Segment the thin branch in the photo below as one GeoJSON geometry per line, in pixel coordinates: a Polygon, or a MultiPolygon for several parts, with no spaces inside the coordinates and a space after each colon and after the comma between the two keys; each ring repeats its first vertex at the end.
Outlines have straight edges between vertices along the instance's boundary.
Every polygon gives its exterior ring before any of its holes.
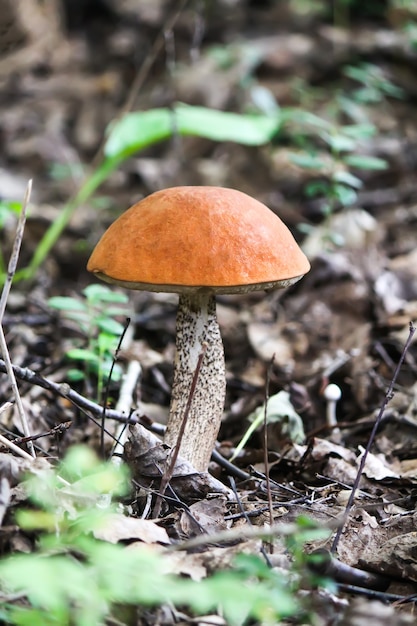
{"type": "MultiPolygon", "coordinates": [[[[20,395],[13,369],[3,328],[1,321],[2,321],[6,305],[15,273],[26,221],[27,208],[30,198],[32,186],[32,180],[29,180],[26,190],[21,211],[19,218],[14,242],[8,268],[7,277],[2,292],[0,300],[0,351],[4,360],[11,387],[16,403],[22,426],[23,433],[27,438],[31,435],[24,407],[20,395]]],[[[32,441],[28,441],[28,448],[32,457],[35,457],[35,450],[32,441]]]]}
{"type": "MultiPolygon", "coordinates": [[[[102,406],[86,398],[72,389],[68,383],[57,383],[41,376],[29,368],[22,368],[12,364],[13,373],[18,379],[33,385],[36,385],[60,397],[68,399],[73,405],[98,417],[102,416],[103,410],[102,406]]],[[[138,423],[139,419],[134,415],[127,415],[113,409],[106,408],[106,417],[119,421],[134,424],[138,423]]],[[[0,359],[0,373],[7,373],[6,365],[4,360],[0,359]]]]}
{"type": "MultiPolygon", "coordinates": [[[[272,357],[267,370],[265,386],[264,407],[264,432],[263,443],[264,451],[263,449],[266,483],[267,493],[270,523],[271,527],[273,524],[273,507],[270,474],[268,464],[268,430],[267,426],[268,422],[267,418],[268,414],[269,391],[272,368],[275,360],[275,353],[272,357]]],[[[269,548],[271,555],[273,552],[273,543],[269,542],[269,548]]]]}
{"type": "Polygon", "coordinates": [[[105,457],[104,446],[104,428],[106,415],[106,411],[107,403],[110,391],[110,385],[115,365],[118,358],[123,341],[130,326],[131,319],[128,317],[126,319],[124,328],[118,342],[114,355],[108,377],[105,391],[104,398],[102,413],[102,420],[101,437],[100,446],[101,456],[104,460],[105,457]]]}
{"type": "MultiPolygon", "coordinates": [[[[173,544],[167,548],[167,552],[178,551],[192,550],[206,546],[233,543],[257,538],[264,541],[271,540],[276,537],[285,537],[293,535],[299,532],[299,527],[294,523],[282,523],[271,526],[236,526],[231,529],[223,530],[207,535],[203,535],[195,537],[177,544],[173,544]]],[[[330,532],[331,524],[327,524],[330,532]]]]}
{"type": "MultiPolygon", "coordinates": [[[[71,388],[68,383],[57,383],[41,376],[29,368],[22,368],[13,364],[12,366],[15,376],[20,380],[29,384],[38,386],[50,392],[59,397],[65,398],[76,407],[94,416],[98,419],[102,417],[103,411],[102,406],[86,398],[71,388]]],[[[213,450],[212,455],[212,459],[221,466],[229,473],[235,476],[240,480],[248,480],[252,478],[259,478],[241,470],[229,461],[224,458],[217,450],[213,450]]],[[[139,424],[143,422],[137,412],[134,412],[129,415],[122,410],[106,408],[106,418],[126,424],[139,424]]],[[[158,435],[163,436],[166,428],[161,424],[149,422],[145,427],[158,435]]],[[[5,362],[0,358],[0,373],[7,373],[5,362]]]]}
{"type": "MultiPolygon", "coordinates": [[[[138,384],[142,373],[141,364],[136,360],[132,360],[129,364],[121,386],[118,402],[116,408],[122,413],[127,413],[132,403],[132,396],[138,384]]],[[[121,462],[120,455],[122,455],[127,437],[128,429],[127,424],[120,424],[115,435],[116,441],[112,451],[111,460],[117,465],[121,462]]]]}
{"type": "Polygon", "coordinates": [[[21,457],[32,462],[35,458],[2,435],[0,433],[0,443],[7,447],[21,457]]]}
{"type": "Polygon", "coordinates": [[[208,345],[205,341],[202,346],[202,350],[199,356],[191,384],[190,390],[184,412],[176,443],[171,453],[168,464],[161,479],[160,488],[159,490],[160,494],[156,501],[153,513],[154,517],[158,517],[159,515],[162,502],[161,496],[163,496],[168,485],[172,477],[179,454],[183,436],[194,396],[197,383],[202,364],[208,345]]]}

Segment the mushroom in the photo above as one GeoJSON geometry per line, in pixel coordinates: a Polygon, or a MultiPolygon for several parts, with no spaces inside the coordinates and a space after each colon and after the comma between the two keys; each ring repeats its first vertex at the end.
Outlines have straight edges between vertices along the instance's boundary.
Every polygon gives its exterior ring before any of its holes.
{"type": "Polygon", "coordinates": [[[331,431],[330,434],[330,438],[336,443],[341,443],[341,433],[338,424],[336,414],[336,408],[337,402],[342,398],[342,392],[339,386],[333,383],[330,383],[324,388],[323,395],[326,401],[326,419],[327,425],[331,431]]]}
{"type": "Polygon", "coordinates": [[[176,444],[196,370],[198,376],[179,453],[199,471],[206,471],[217,437],[223,415],[226,385],[224,354],[220,331],[216,316],[215,294],[230,294],[284,288],[298,281],[310,268],[309,262],[282,221],[262,203],[239,191],[225,188],[188,186],[171,188],[156,192],[131,207],[114,222],[104,234],[90,257],[87,268],[105,281],[130,289],[179,293],[179,301],[176,324],[176,350],[171,403],[164,442],[171,446],[176,444]]]}

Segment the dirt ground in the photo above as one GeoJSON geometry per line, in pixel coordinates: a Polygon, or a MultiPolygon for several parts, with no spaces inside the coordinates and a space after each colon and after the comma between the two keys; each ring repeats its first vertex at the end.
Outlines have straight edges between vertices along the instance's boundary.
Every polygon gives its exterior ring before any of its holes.
{"type": "MultiPolygon", "coordinates": [[[[310,273],[286,291],[218,297],[218,314],[226,355],[227,398],[217,451],[228,460],[250,424],[248,418],[268,397],[291,401],[294,422],[279,401],[267,429],[269,472],[274,485],[276,520],[292,521],[301,513],[334,528],[341,519],[360,461],[417,314],[417,86],[417,8],[394,2],[364,3],[216,0],[212,2],[122,1],[0,0],[0,202],[22,201],[28,180],[33,178],[33,192],[18,267],[27,267],[46,231],[98,161],[108,125],[125,112],[170,107],[177,101],[236,113],[297,110],[330,121],[336,135],[357,124],[372,126],[373,132],[354,141],[354,148],[340,151],[317,130],[293,118],[270,142],[257,146],[175,135],[131,157],[105,181],[88,202],[81,204],[32,279],[14,283],[2,322],[12,363],[58,384],[68,380],[68,349],[87,347],[88,337],[78,324],[47,304],[54,295],[81,298],[82,290],[96,280],[85,270],[88,257],[104,230],[122,211],[152,191],[178,185],[215,185],[239,189],[265,203],[284,220],[312,263],[310,273]],[[350,203],[333,194],[327,185],[336,168],[361,180],[350,203]],[[385,160],[386,168],[349,166],[345,153],[385,160]],[[325,390],[331,382],[341,390],[335,411],[337,425],[328,425],[329,405],[325,390]],[[305,163],[293,156],[317,158],[325,167],[305,163]],[[321,185],[322,193],[308,193],[314,183],[321,185]],[[362,68],[359,75],[345,68],[362,68]]],[[[414,623],[415,603],[398,601],[416,593],[417,578],[415,512],[417,473],[417,347],[410,343],[368,458],[354,505],[337,546],[338,561],[387,576],[389,585],[374,596],[387,605],[375,604],[357,581],[341,580],[337,598],[316,599],[317,624],[414,623]]],[[[128,314],[132,316],[130,344],[121,351],[119,364],[125,372],[133,360],[140,363],[140,380],[129,406],[149,422],[165,423],[169,407],[175,339],[176,296],[129,292],[128,314]]],[[[38,453],[56,460],[73,443],[85,442],[100,451],[100,429],[67,399],[23,379],[18,383],[33,435],[49,434],[35,441],[38,453]]],[[[268,500],[264,481],[255,480],[256,471],[264,475],[263,426],[258,427],[237,457],[234,466],[247,473],[237,485],[240,496],[255,525],[265,523],[264,508],[268,500]]],[[[1,250],[7,261],[17,225],[14,212],[1,213],[1,250]]],[[[0,414],[1,433],[10,439],[23,435],[16,407],[0,414]]],[[[99,400],[95,375],[69,384],[91,402],[99,400]]],[[[8,376],[0,375],[0,397],[2,405],[12,398],[8,376]]],[[[121,381],[110,384],[109,410],[117,404],[121,381]]],[[[213,475],[226,483],[230,469],[213,462],[213,475]]],[[[224,523],[223,514],[213,514],[218,530],[224,523]]],[[[8,537],[8,550],[18,549],[8,537]]],[[[107,420],[113,434],[117,424],[107,420]]]]}

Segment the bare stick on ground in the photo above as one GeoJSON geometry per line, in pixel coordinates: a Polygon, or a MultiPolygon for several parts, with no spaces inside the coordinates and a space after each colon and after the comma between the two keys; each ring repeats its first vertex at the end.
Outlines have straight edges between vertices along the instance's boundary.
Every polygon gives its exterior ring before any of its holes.
{"type": "MultiPolygon", "coordinates": [[[[26,437],[30,437],[30,431],[29,426],[15,377],[2,325],[2,321],[7,301],[15,273],[25,226],[26,220],[27,207],[29,203],[32,186],[32,180],[29,180],[26,190],[22,207],[18,223],[12,252],[9,263],[6,281],[3,288],[0,300],[0,351],[4,360],[7,372],[21,421],[23,433],[26,437]]],[[[28,441],[27,445],[32,457],[35,457],[35,450],[32,441],[28,441]]]]}

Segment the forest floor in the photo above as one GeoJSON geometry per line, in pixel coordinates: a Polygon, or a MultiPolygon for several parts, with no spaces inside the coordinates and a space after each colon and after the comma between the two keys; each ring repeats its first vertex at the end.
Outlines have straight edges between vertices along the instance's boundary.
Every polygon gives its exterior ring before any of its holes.
{"type": "MultiPolygon", "coordinates": [[[[175,12],[167,1],[127,2],[50,3],[57,10],[46,15],[36,2],[26,11],[3,0],[10,14],[4,46],[0,41],[0,232],[3,272],[10,254],[17,220],[13,202],[21,204],[29,178],[34,183],[18,268],[30,265],[43,237],[96,164],[108,125],[125,112],[170,107],[176,102],[234,112],[284,116],[282,126],[271,141],[252,146],[177,135],[138,152],[113,171],[87,203],[82,201],[31,279],[14,282],[2,322],[30,430],[37,455],[55,462],[75,443],[86,443],[100,454],[101,428],[59,386],[64,382],[89,402],[116,407],[122,380],[117,376],[107,387],[87,358],[67,358],[71,349],[99,351],[92,335],[101,333],[98,319],[102,314],[123,324],[126,315],[132,319],[129,341],[120,351],[117,367],[125,374],[133,362],[140,364],[128,409],[149,425],[167,422],[174,359],[176,296],[132,291],[116,317],[102,301],[88,304],[83,290],[97,280],[85,270],[90,253],[106,228],[125,208],[158,189],[180,185],[212,185],[236,188],[262,201],[283,219],[310,260],[312,269],[297,285],[282,291],[218,297],[218,314],[226,356],[227,398],[217,451],[229,460],[251,423],[249,418],[269,395],[270,413],[266,436],[261,423],[234,460],[238,496],[253,525],[271,523],[268,499],[272,499],[274,523],[292,523],[302,514],[331,531],[339,526],[360,462],[417,315],[417,11],[382,2],[376,10],[357,3],[339,3],[344,9],[330,11],[325,1],[305,10],[303,2],[243,2],[181,3],[175,12]],[[90,312],[84,325],[65,308],[53,308],[48,301],[55,296],[75,299],[90,312]],[[328,384],[337,384],[336,427],[328,424],[331,401],[325,399],[328,384]],[[265,480],[264,441],[268,447],[269,488],[265,480]],[[57,386],[44,389],[38,383],[41,376],[57,386]],[[39,377],[23,380],[26,367],[39,377]]],[[[416,499],[417,473],[417,343],[410,343],[365,465],[359,490],[337,545],[337,562],[386,576],[385,589],[368,591],[360,580],[335,576],[340,587],[311,595],[315,624],[414,624],[417,575],[416,499]]],[[[183,501],[204,507],[207,533],[237,527],[238,507],[225,499],[208,509],[208,500],[187,495],[188,484],[182,490],[183,501]]],[[[6,405],[13,397],[8,376],[0,374],[1,433],[12,441],[23,435],[18,407],[6,405]]],[[[30,550],[33,544],[11,522],[20,497],[13,491],[4,518],[1,543],[3,554],[30,550]]],[[[195,528],[167,506],[161,524],[176,541],[195,536],[195,528]]],[[[212,474],[230,488],[230,467],[212,463],[212,474]]],[[[107,418],[104,446],[108,455],[118,423],[107,418]]],[[[308,550],[331,547],[332,537],[309,545],[308,550]]],[[[131,510],[140,517],[144,505],[139,497],[131,510]]],[[[210,567],[222,567],[217,554],[210,567]]]]}

